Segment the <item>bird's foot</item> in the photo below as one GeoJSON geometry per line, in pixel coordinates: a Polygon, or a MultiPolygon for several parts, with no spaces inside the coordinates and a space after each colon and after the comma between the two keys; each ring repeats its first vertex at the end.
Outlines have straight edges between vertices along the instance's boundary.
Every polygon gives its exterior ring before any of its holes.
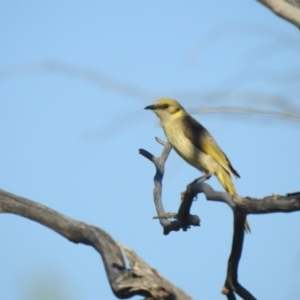
{"type": "Polygon", "coordinates": [[[195,182],[199,183],[202,182],[206,181],[206,180],[210,179],[210,177],[215,173],[213,172],[209,172],[207,173],[203,176],[200,177],[195,180],[195,182]]]}

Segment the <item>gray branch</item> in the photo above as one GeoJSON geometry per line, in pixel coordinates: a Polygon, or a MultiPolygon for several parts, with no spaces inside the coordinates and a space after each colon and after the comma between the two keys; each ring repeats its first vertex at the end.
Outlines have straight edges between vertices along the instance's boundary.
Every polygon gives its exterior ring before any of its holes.
{"type": "Polygon", "coordinates": [[[79,243],[91,246],[101,255],[109,282],[114,295],[118,298],[122,299],[126,299],[136,295],[144,296],[148,300],[154,299],[163,300],[191,300],[192,298],[166,280],[154,269],[150,267],[136,254],[124,245],[118,244],[113,240],[111,236],[101,229],[92,225],[74,220],[51,209],[35,202],[9,193],[0,189],[0,213],[12,213],[30,219],[51,229],[63,236],[72,242],[79,243]],[[123,250],[130,265],[131,269],[127,269],[122,251],[123,250]]]}
{"type": "Polygon", "coordinates": [[[204,193],[207,200],[216,201],[225,203],[230,206],[232,210],[241,212],[245,214],[263,214],[281,212],[286,212],[284,213],[299,211],[300,209],[300,192],[291,193],[284,195],[277,195],[275,194],[261,198],[243,197],[236,195],[233,196],[225,192],[214,191],[208,184],[197,182],[193,184],[193,191],[195,195],[199,193],[204,193]]]}
{"type": "Polygon", "coordinates": [[[185,230],[191,225],[194,226],[200,226],[200,220],[198,216],[189,214],[189,210],[190,206],[185,206],[184,211],[181,211],[181,218],[178,217],[177,214],[171,213],[166,213],[163,206],[162,199],[162,182],[164,174],[164,166],[167,159],[171,150],[172,150],[172,146],[167,142],[165,142],[160,139],[156,137],[156,141],[164,146],[162,154],[158,157],[156,157],[147,151],[143,149],[139,149],[139,153],[151,161],[155,165],[156,171],[154,178],[154,201],[156,209],[158,216],[154,218],[158,218],[164,230],[164,234],[166,235],[173,231],[177,231],[181,229],[181,228],[185,230]],[[175,219],[174,221],[170,221],[169,218],[175,219]]]}
{"type": "Polygon", "coordinates": [[[206,107],[190,109],[189,110],[190,113],[197,114],[220,113],[225,114],[227,113],[232,114],[240,114],[255,115],[259,116],[260,115],[266,117],[277,118],[294,121],[299,122],[300,122],[300,115],[298,114],[293,113],[285,111],[277,111],[258,109],[249,107],[227,106],[222,106],[220,107],[206,107]]]}
{"type": "Polygon", "coordinates": [[[300,5],[299,1],[293,0],[283,1],[285,0],[259,0],[260,4],[261,3],[270,9],[276,14],[280,17],[293,24],[297,26],[298,27],[300,27],[300,5]]]}
{"type": "Polygon", "coordinates": [[[156,173],[154,179],[154,201],[160,222],[164,230],[164,234],[183,229],[185,232],[191,225],[195,226],[199,226],[200,220],[198,216],[190,214],[191,207],[194,199],[200,193],[205,194],[206,200],[222,202],[226,204],[232,209],[234,216],[234,228],[231,252],[228,261],[227,274],[222,292],[228,299],[236,299],[235,293],[245,300],[255,300],[256,298],[238,282],[238,267],[242,252],[245,232],[244,227],[247,214],[263,214],[279,212],[292,212],[300,210],[300,192],[292,193],[285,195],[273,195],[260,199],[248,197],[243,197],[213,190],[208,184],[202,182],[197,179],[187,185],[187,190],[181,194],[181,203],[177,213],[165,213],[162,202],[162,181],[164,173],[164,165],[171,150],[171,145],[156,138],[157,141],[165,147],[160,157],[156,157],[147,151],[142,149],[139,150],[140,154],[144,156],[154,163],[156,169],[156,173]],[[169,218],[176,219],[170,222],[169,218]]]}

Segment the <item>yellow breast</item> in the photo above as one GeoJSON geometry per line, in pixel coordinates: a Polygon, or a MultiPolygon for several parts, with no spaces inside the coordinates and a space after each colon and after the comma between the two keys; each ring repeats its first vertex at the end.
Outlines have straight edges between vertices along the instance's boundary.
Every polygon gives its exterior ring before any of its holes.
{"type": "Polygon", "coordinates": [[[183,131],[181,122],[178,120],[162,124],[165,134],[168,140],[171,144],[175,151],[187,162],[199,170],[206,173],[210,171],[215,172],[221,167],[211,156],[201,151],[193,145],[189,139],[185,135],[183,131]]]}

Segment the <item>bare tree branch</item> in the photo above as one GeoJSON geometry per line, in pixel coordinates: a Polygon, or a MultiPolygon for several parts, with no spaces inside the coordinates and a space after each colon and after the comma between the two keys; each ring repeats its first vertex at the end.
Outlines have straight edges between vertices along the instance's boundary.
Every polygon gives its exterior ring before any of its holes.
{"type": "MultiPolygon", "coordinates": [[[[52,60],[34,64],[5,68],[0,68],[0,80],[13,76],[17,76],[25,74],[38,74],[42,72],[52,72],[74,77],[81,78],[102,87],[123,95],[149,101],[158,97],[163,92],[155,91],[151,91],[143,88],[108,76],[97,70],[88,67],[71,64],[59,61],[52,60]]],[[[175,93],[178,97],[198,101],[200,97],[204,102],[221,101],[227,101],[231,99],[243,99],[244,102],[259,103],[273,103],[273,106],[284,103],[285,107],[280,107],[280,111],[264,110],[256,109],[245,107],[226,106],[222,107],[204,107],[200,109],[189,110],[190,112],[195,111],[195,113],[224,113],[247,114],[270,116],[277,118],[300,121],[299,114],[295,113],[298,109],[293,109],[291,113],[287,104],[291,105],[289,99],[285,96],[281,96],[265,93],[252,91],[242,92],[238,92],[232,89],[218,89],[217,91],[209,92],[200,91],[196,92],[182,92],[178,91],[175,93]]],[[[127,115],[122,115],[123,121],[120,117],[114,120],[100,133],[92,136],[103,136],[104,132],[110,136],[109,132],[119,131],[120,127],[115,127],[115,124],[121,123],[125,120],[127,124],[133,118],[127,115]]],[[[283,43],[287,43],[284,39],[283,43]]],[[[284,78],[287,78],[286,73],[284,78]]],[[[215,36],[215,34],[210,35],[215,36]]]]}
{"type": "Polygon", "coordinates": [[[238,267],[242,252],[244,237],[245,233],[244,226],[246,219],[246,215],[238,211],[234,211],[234,231],[233,236],[231,253],[228,260],[227,273],[225,284],[221,292],[226,295],[228,300],[233,298],[235,292],[243,299],[251,300],[255,300],[255,297],[241,285],[238,281],[238,267]]]}
{"type": "Polygon", "coordinates": [[[300,4],[295,1],[274,0],[259,0],[260,4],[261,3],[270,9],[277,15],[282,18],[295,25],[300,28],[300,4]]]}
{"type": "Polygon", "coordinates": [[[176,214],[171,213],[166,213],[163,206],[162,199],[162,181],[164,174],[164,166],[170,152],[172,148],[171,144],[163,141],[156,137],[156,141],[164,146],[163,152],[160,157],[156,157],[147,151],[143,149],[139,149],[139,153],[143,156],[150,160],[155,165],[156,171],[154,178],[154,201],[156,209],[158,216],[155,218],[158,218],[161,224],[164,229],[164,234],[166,235],[173,231],[177,231],[181,228],[186,229],[190,225],[199,226],[200,220],[198,216],[194,215],[195,216],[189,215],[189,210],[190,206],[186,205],[184,212],[186,213],[181,212],[181,216],[183,214],[182,222],[178,220],[172,221],[168,220],[168,218],[177,218],[176,214]]]}
{"type": "Polygon", "coordinates": [[[221,192],[215,191],[207,184],[202,182],[197,179],[188,184],[186,191],[181,194],[181,203],[177,213],[165,213],[162,207],[162,182],[164,170],[164,164],[171,149],[171,145],[156,138],[158,142],[165,146],[162,154],[158,159],[150,153],[140,148],[140,153],[152,161],[156,167],[154,200],[160,222],[164,229],[164,234],[168,234],[171,230],[178,231],[181,227],[184,231],[192,225],[199,225],[192,222],[195,220],[200,220],[198,216],[190,215],[191,206],[197,194],[204,193],[207,200],[216,201],[226,203],[232,209],[234,217],[234,228],[231,252],[228,261],[227,274],[224,286],[221,292],[229,299],[236,299],[235,293],[246,300],[255,300],[255,297],[238,282],[238,266],[242,253],[245,230],[244,232],[244,226],[247,214],[264,214],[278,212],[292,212],[300,210],[300,192],[291,193],[284,196],[280,195],[274,195],[268,196],[262,199],[258,199],[247,197],[241,197],[237,195],[231,195],[226,192],[221,192]],[[177,220],[172,222],[166,218],[174,218],[177,220]]]}
{"type": "Polygon", "coordinates": [[[207,200],[216,201],[225,203],[230,206],[233,211],[237,211],[241,212],[245,214],[263,214],[279,212],[294,212],[300,210],[300,192],[290,193],[286,195],[278,195],[274,194],[261,199],[257,198],[243,197],[236,195],[233,196],[225,192],[214,191],[208,184],[199,182],[194,182],[192,187],[195,195],[199,193],[204,193],[207,200]]]}
{"type": "Polygon", "coordinates": [[[276,111],[257,109],[249,107],[226,106],[225,106],[221,106],[223,107],[208,107],[189,109],[189,112],[196,114],[218,113],[222,113],[222,114],[226,113],[239,114],[248,114],[259,115],[276,118],[286,119],[288,120],[300,122],[300,115],[282,111],[276,111]]]}
{"type": "Polygon", "coordinates": [[[53,230],[74,243],[79,243],[91,246],[101,255],[109,282],[114,295],[118,298],[122,299],[126,299],[136,295],[144,296],[148,300],[152,299],[165,300],[191,300],[192,298],[162,277],[156,270],[151,268],[137,255],[131,250],[123,245],[117,244],[106,232],[99,228],[85,223],[74,220],[40,204],[32,201],[9,193],[0,189],[0,213],[12,213],[35,221],[53,230]],[[132,269],[127,269],[121,249],[124,251],[132,269]]]}
{"type": "Polygon", "coordinates": [[[144,99],[146,103],[147,102],[154,98],[156,98],[159,94],[135,85],[127,83],[117,79],[111,77],[99,71],[89,67],[77,65],[55,60],[50,60],[39,63],[0,69],[0,80],[9,77],[13,76],[17,76],[25,74],[38,74],[42,72],[52,72],[65,75],[67,76],[81,78],[97,85],[101,87],[132,98],[144,99]]]}

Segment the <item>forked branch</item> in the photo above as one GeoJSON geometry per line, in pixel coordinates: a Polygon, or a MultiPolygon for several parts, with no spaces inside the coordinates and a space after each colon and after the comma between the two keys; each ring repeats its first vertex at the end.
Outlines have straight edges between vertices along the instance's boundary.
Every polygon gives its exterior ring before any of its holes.
{"type": "Polygon", "coordinates": [[[168,234],[172,231],[178,231],[181,227],[185,232],[191,225],[195,226],[199,225],[200,220],[198,216],[192,215],[190,213],[191,206],[197,194],[204,193],[207,200],[216,201],[226,203],[232,209],[234,217],[234,228],[231,252],[228,261],[227,275],[222,292],[229,299],[236,299],[235,294],[239,295],[242,299],[251,300],[257,299],[238,282],[238,266],[242,253],[245,230],[244,232],[244,226],[247,214],[262,214],[280,212],[291,212],[300,210],[300,192],[287,194],[286,196],[276,195],[268,196],[262,199],[256,199],[248,197],[244,198],[237,195],[231,195],[225,192],[214,191],[208,184],[201,182],[197,179],[188,184],[186,191],[181,194],[181,203],[177,213],[165,213],[162,201],[162,181],[164,173],[164,165],[171,150],[171,145],[156,138],[157,141],[165,147],[160,157],[156,157],[147,151],[142,149],[138,150],[141,154],[153,162],[156,168],[156,174],[154,178],[154,201],[160,222],[164,230],[164,234],[168,234]],[[175,219],[175,221],[171,221],[167,218],[175,219]]]}
{"type": "Polygon", "coordinates": [[[139,153],[151,161],[155,165],[156,171],[154,178],[154,201],[156,209],[158,216],[154,218],[158,218],[164,230],[164,234],[166,235],[173,231],[177,231],[181,229],[181,228],[185,230],[191,225],[194,226],[200,226],[200,220],[198,216],[194,215],[190,215],[189,212],[191,206],[192,205],[182,201],[183,206],[180,213],[180,217],[173,213],[166,213],[163,206],[162,199],[162,182],[164,174],[164,166],[167,159],[172,148],[169,142],[165,142],[158,138],[156,138],[156,141],[164,146],[162,154],[158,157],[156,157],[147,151],[143,149],[139,149],[139,153]],[[174,221],[170,221],[169,218],[174,219],[174,221]]]}

